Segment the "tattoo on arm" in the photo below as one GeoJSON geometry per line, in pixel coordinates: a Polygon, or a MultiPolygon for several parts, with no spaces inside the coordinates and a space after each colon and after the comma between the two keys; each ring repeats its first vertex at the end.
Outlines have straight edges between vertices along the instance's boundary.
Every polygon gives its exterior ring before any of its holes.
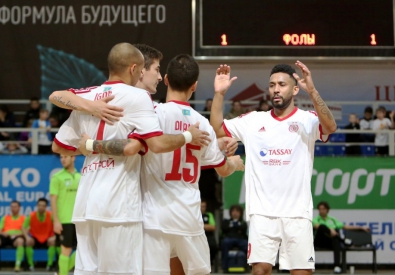
{"type": "Polygon", "coordinates": [[[331,112],[323,100],[320,96],[321,95],[317,95],[315,99],[318,106],[319,106],[319,110],[322,114],[327,116],[330,120],[334,120],[333,116],[331,112]]]}
{"type": "Polygon", "coordinates": [[[107,141],[99,140],[95,140],[93,144],[93,148],[95,152],[103,154],[119,156],[124,156],[124,149],[130,141],[129,139],[125,139],[121,140],[105,140],[107,141]]]}
{"type": "Polygon", "coordinates": [[[69,101],[66,103],[63,99],[62,101],[62,97],[60,96],[55,96],[53,97],[54,101],[58,102],[74,110],[76,110],[77,109],[75,105],[74,105],[69,101]]]}

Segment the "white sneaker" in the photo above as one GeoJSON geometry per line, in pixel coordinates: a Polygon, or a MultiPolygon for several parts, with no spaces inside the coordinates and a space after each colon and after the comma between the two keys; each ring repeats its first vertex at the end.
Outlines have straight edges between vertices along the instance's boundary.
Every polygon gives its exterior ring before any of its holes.
{"type": "Polygon", "coordinates": [[[335,266],[334,270],[334,274],[341,274],[342,273],[342,269],[338,266],[335,266]]]}

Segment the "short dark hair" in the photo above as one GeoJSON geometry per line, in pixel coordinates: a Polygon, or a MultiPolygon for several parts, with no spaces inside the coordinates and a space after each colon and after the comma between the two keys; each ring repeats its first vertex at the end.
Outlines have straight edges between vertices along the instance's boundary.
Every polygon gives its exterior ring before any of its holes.
{"type": "Polygon", "coordinates": [[[140,50],[144,57],[144,68],[147,70],[149,70],[151,65],[153,64],[155,60],[161,61],[160,60],[163,58],[163,54],[158,50],[154,48],[144,44],[134,44],[135,47],[140,50]]]}
{"type": "Polygon", "coordinates": [[[14,200],[10,203],[12,204],[15,203],[19,205],[17,206],[21,206],[20,202],[16,200],[14,200]]]}
{"type": "Polygon", "coordinates": [[[373,114],[373,110],[372,107],[368,106],[367,106],[364,111],[364,113],[369,113],[373,114]]]}
{"type": "Polygon", "coordinates": [[[191,87],[198,79],[199,75],[199,67],[197,63],[194,58],[189,55],[185,54],[180,54],[175,57],[169,62],[166,73],[171,88],[177,91],[185,91],[191,87]]]}
{"type": "Polygon", "coordinates": [[[243,209],[240,205],[236,204],[235,204],[231,206],[229,210],[229,214],[231,217],[231,212],[232,214],[233,210],[238,210],[240,213],[240,220],[244,219],[243,218],[243,214],[244,210],[243,209]]]}
{"type": "Polygon", "coordinates": [[[317,210],[321,205],[324,206],[329,212],[330,208],[329,203],[325,201],[322,201],[317,204],[317,210]]]}
{"type": "Polygon", "coordinates": [[[33,97],[31,97],[30,99],[31,103],[33,101],[39,101],[39,98],[35,96],[33,97]]]}
{"type": "Polygon", "coordinates": [[[45,202],[46,205],[48,205],[48,200],[46,198],[42,197],[43,198],[39,198],[37,202],[37,204],[40,202],[45,202]]]}
{"type": "Polygon", "coordinates": [[[295,69],[289,65],[285,64],[279,64],[275,66],[274,66],[271,71],[270,76],[274,74],[275,73],[280,73],[280,72],[288,74],[293,80],[294,78],[295,84],[296,85],[297,85],[297,81],[293,75],[295,73],[296,73],[295,69]]]}

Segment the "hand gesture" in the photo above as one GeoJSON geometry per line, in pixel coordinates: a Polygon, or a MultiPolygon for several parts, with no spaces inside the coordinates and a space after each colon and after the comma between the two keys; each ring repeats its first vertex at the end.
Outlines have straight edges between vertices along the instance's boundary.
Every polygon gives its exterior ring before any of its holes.
{"type": "Polygon", "coordinates": [[[218,139],[218,144],[221,151],[225,151],[226,156],[228,157],[233,156],[236,151],[238,147],[238,143],[236,139],[228,137],[223,137],[218,139]]]}
{"type": "Polygon", "coordinates": [[[239,155],[234,155],[236,156],[232,156],[228,158],[228,160],[233,161],[236,165],[236,170],[234,171],[244,171],[245,167],[243,163],[243,161],[240,157],[239,155]]]}
{"type": "Polygon", "coordinates": [[[54,222],[54,229],[53,229],[55,233],[60,235],[62,231],[63,230],[62,225],[59,221],[55,221],[57,222],[54,222]]]}
{"type": "Polygon", "coordinates": [[[218,93],[222,95],[225,95],[226,91],[229,89],[233,82],[233,81],[237,79],[237,77],[230,78],[230,66],[226,65],[220,65],[220,66],[216,71],[216,75],[214,81],[214,89],[215,93],[218,93]]]}
{"type": "Polygon", "coordinates": [[[83,134],[81,139],[79,140],[78,149],[84,156],[87,156],[91,154],[92,152],[86,149],[86,141],[91,138],[86,134],[83,134]]]}
{"type": "Polygon", "coordinates": [[[108,124],[113,125],[115,121],[119,121],[119,118],[123,116],[123,108],[115,106],[109,104],[107,103],[116,97],[113,94],[112,96],[106,97],[96,101],[91,101],[89,106],[88,108],[88,112],[94,116],[99,118],[104,121],[108,124]]]}
{"type": "Polygon", "coordinates": [[[395,111],[391,111],[389,114],[389,117],[393,120],[394,119],[395,111]]]}
{"type": "Polygon", "coordinates": [[[302,62],[298,61],[296,61],[295,65],[299,67],[302,73],[303,78],[301,79],[295,72],[293,75],[297,81],[301,89],[302,89],[308,93],[310,94],[314,92],[315,91],[315,87],[312,78],[311,73],[307,67],[302,62]]]}
{"type": "Polygon", "coordinates": [[[192,134],[192,140],[190,143],[194,145],[201,146],[199,147],[207,146],[211,140],[209,137],[209,133],[208,132],[199,130],[199,122],[198,122],[195,124],[190,126],[187,130],[188,131],[192,134]]]}

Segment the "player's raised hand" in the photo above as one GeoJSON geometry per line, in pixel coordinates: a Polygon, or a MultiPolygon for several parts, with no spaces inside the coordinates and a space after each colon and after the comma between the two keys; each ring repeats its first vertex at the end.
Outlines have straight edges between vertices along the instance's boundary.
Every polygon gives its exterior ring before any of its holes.
{"type": "Polygon", "coordinates": [[[314,92],[315,91],[315,87],[312,78],[311,73],[307,67],[307,66],[298,60],[299,61],[296,61],[295,65],[299,67],[301,71],[303,78],[301,79],[298,74],[294,73],[293,75],[297,81],[300,87],[301,88],[305,91],[310,94],[314,92]]]}
{"type": "Polygon", "coordinates": [[[119,121],[119,118],[123,116],[123,108],[116,106],[114,106],[107,103],[116,97],[112,95],[90,103],[88,107],[88,112],[94,116],[99,118],[104,121],[108,124],[113,125],[115,121],[119,121]]]}
{"type": "Polygon", "coordinates": [[[190,126],[187,130],[188,131],[192,134],[192,140],[190,143],[201,147],[206,146],[211,142],[211,139],[209,137],[209,133],[205,131],[200,130],[199,127],[200,122],[198,122],[195,124],[190,126]]]}
{"type": "Polygon", "coordinates": [[[81,139],[79,141],[79,145],[78,150],[85,156],[87,156],[91,154],[92,152],[86,149],[86,141],[91,138],[86,134],[83,134],[81,139]]]}
{"type": "Polygon", "coordinates": [[[237,77],[234,77],[230,78],[230,73],[231,69],[230,66],[226,65],[220,65],[220,66],[216,71],[216,75],[214,81],[214,89],[215,93],[219,93],[220,94],[225,95],[226,92],[230,87],[232,85],[233,81],[237,79],[237,77]]]}
{"type": "Polygon", "coordinates": [[[235,163],[236,167],[235,171],[244,171],[245,167],[243,161],[240,157],[239,155],[235,155],[235,156],[228,157],[228,161],[231,161],[235,163]]]}

